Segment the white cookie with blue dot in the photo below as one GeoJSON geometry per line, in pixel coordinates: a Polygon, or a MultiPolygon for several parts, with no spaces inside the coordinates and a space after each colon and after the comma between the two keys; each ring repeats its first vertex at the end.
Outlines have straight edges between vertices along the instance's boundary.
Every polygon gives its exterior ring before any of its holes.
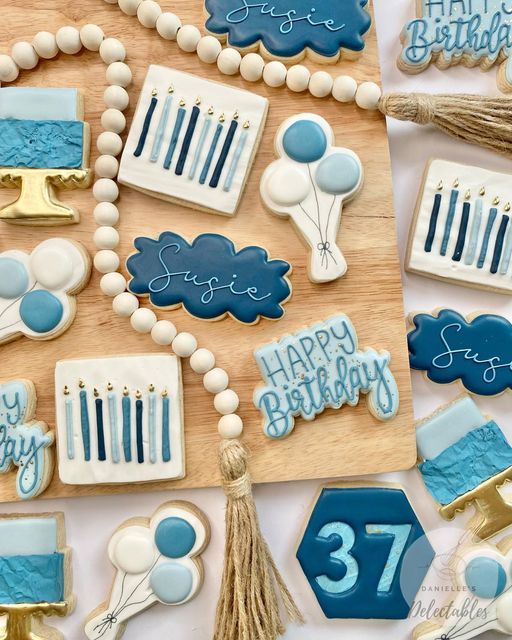
{"type": "Polygon", "coordinates": [[[117,571],[108,601],[92,612],[85,624],[85,634],[89,640],[118,640],[123,634],[129,620],[156,603],[174,606],[184,604],[197,595],[203,583],[203,568],[200,556],[207,546],[210,538],[210,528],[206,516],[195,506],[187,502],[173,501],[162,505],[151,518],[137,518],[126,521],[113,535],[108,546],[109,559],[117,571]]]}

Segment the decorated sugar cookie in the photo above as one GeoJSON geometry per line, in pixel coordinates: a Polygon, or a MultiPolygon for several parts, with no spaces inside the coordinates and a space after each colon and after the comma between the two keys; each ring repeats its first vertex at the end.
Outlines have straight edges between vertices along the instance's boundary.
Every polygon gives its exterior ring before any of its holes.
{"type": "Polygon", "coordinates": [[[403,488],[394,484],[357,483],[330,484],[320,489],[299,543],[297,558],[326,618],[401,619],[407,618],[414,599],[435,555],[422,526],[403,488]],[[408,557],[409,551],[414,544],[414,552],[408,557]]]}
{"type": "Polygon", "coordinates": [[[333,130],[326,120],[314,114],[300,114],[286,120],[278,130],[275,140],[276,153],[279,159],[271,164],[263,174],[260,186],[261,196],[267,208],[277,215],[290,218],[311,253],[308,271],[310,280],[317,283],[328,282],[343,276],[348,268],[337,242],[343,204],[356,196],[363,184],[363,169],[359,157],[351,150],[334,146],[335,142],[333,130]]]}
{"type": "Polygon", "coordinates": [[[481,168],[443,160],[435,159],[428,163],[422,187],[417,201],[414,219],[410,229],[409,243],[405,266],[408,271],[466,286],[480,288],[508,294],[512,293],[512,242],[511,205],[512,201],[511,178],[509,174],[490,171],[481,168]]]}
{"type": "Polygon", "coordinates": [[[486,396],[497,395],[512,387],[512,326],[508,320],[501,316],[489,314],[474,314],[467,319],[452,309],[441,309],[432,314],[420,313],[410,314],[409,319],[412,329],[408,334],[411,369],[423,370],[429,379],[440,384],[448,384],[458,380],[468,392],[486,396]]]}
{"type": "Polygon", "coordinates": [[[262,412],[264,433],[271,438],[281,438],[290,434],[295,427],[295,417],[300,416],[306,420],[311,421],[327,408],[339,409],[346,404],[354,406],[359,402],[360,393],[367,394],[368,409],[378,420],[390,420],[397,414],[399,406],[399,393],[395,379],[389,368],[390,354],[385,351],[378,352],[372,348],[359,351],[356,331],[349,318],[340,314],[263,346],[255,351],[254,355],[264,381],[254,392],[254,404],[262,412]]]}
{"type": "Polygon", "coordinates": [[[82,290],[87,283],[90,275],[90,258],[81,244],[60,238],[53,238],[42,242],[29,254],[19,250],[10,250],[0,253],[0,344],[24,336],[37,340],[53,339],[63,333],[73,322],[76,312],[75,295],[82,290]]]}
{"type": "Polygon", "coordinates": [[[443,405],[431,415],[417,422],[417,440],[420,462],[418,466],[428,490],[440,505],[439,512],[443,518],[450,520],[459,512],[472,503],[477,513],[468,526],[474,535],[482,539],[489,538],[512,524],[512,508],[499,493],[498,488],[512,478],[512,448],[498,425],[491,419],[483,415],[470,397],[463,395],[447,405],[443,405]]]}
{"type": "Polygon", "coordinates": [[[180,359],[174,355],[139,355],[62,361],[57,363],[55,372],[56,410],[58,441],[59,475],[64,484],[106,484],[140,482],[179,478],[185,476],[181,368],[180,359]]]}
{"type": "Polygon", "coordinates": [[[398,61],[399,68],[408,73],[420,73],[433,63],[441,69],[445,69],[453,65],[480,66],[484,71],[496,64],[500,64],[497,83],[502,91],[508,92],[512,90],[512,67],[510,61],[512,26],[512,5],[506,0],[417,0],[418,17],[405,25],[401,36],[403,48],[398,61]]]}
{"type": "Polygon", "coordinates": [[[260,141],[268,110],[268,100],[253,93],[210,81],[166,67],[150,65],[122,157],[118,176],[119,182],[154,196],[206,211],[228,215],[235,215],[260,141]]]}
{"type": "Polygon", "coordinates": [[[0,384],[0,473],[4,474],[10,471],[13,467],[17,467],[16,480],[16,487],[19,498],[25,500],[34,498],[45,490],[52,478],[54,465],[53,448],[54,435],[45,423],[35,419],[35,414],[37,401],[35,387],[33,383],[27,380],[14,380],[0,384]]]}
{"type": "Polygon", "coordinates": [[[85,634],[89,640],[120,640],[130,619],[157,603],[175,606],[188,602],[199,592],[203,581],[203,567],[200,556],[209,543],[210,533],[209,523],[203,513],[195,506],[186,502],[174,501],[162,505],[151,518],[134,518],[123,523],[113,535],[108,546],[109,560],[117,571],[108,601],[98,607],[89,617],[85,626],[85,634]]]}
{"type": "Polygon", "coordinates": [[[206,0],[205,6],[209,17],[205,25],[209,32],[228,42],[229,46],[237,48],[245,52],[256,50],[271,58],[283,59],[287,62],[297,62],[307,54],[318,62],[336,62],[342,52],[353,56],[362,51],[364,47],[364,37],[370,27],[371,19],[366,9],[367,0],[346,0],[342,2],[334,3],[327,0],[275,0],[271,2],[246,0],[206,0]]]}
{"type": "Polygon", "coordinates": [[[506,537],[495,546],[489,543],[480,542],[474,545],[458,548],[452,559],[450,568],[453,575],[453,586],[451,590],[457,594],[449,604],[441,608],[441,612],[448,611],[452,614],[420,624],[413,630],[413,640],[470,640],[490,631],[494,631],[512,636],[512,579],[511,575],[512,555],[512,537],[506,537]]]}
{"type": "Polygon", "coordinates": [[[5,87],[0,89],[0,187],[20,189],[20,196],[15,202],[0,209],[0,219],[13,224],[32,225],[61,225],[79,222],[79,214],[75,208],[58,200],[56,189],[83,188],[89,186],[92,176],[89,167],[90,134],[89,125],[83,121],[84,113],[83,97],[76,89],[54,88],[5,87]]]}
{"type": "Polygon", "coordinates": [[[72,594],[71,551],[66,547],[64,517],[63,513],[47,513],[43,514],[0,514],[0,615],[7,617],[3,640],[56,640],[63,637],[58,631],[42,624],[42,616],[64,616],[70,613],[74,605],[74,598],[72,594]]]}
{"type": "Polygon", "coordinates": [[[277,320],[285,314],[282,305],[291,297],[291,285],[287,277],[292,271],[291,265],[287,261],[269,259],[267,251],[259,246],[245,247],[238,251],[231,240],[221,235],[209,233],[198,236],[191,244],[175,232],[162,232],[158,240],[143,237],[135,238],[135,248],[139,251],[128,258],[127,268],[132,277],[129,286],[130,291],[138,295],[147,295],[156,307],[173,308],[183,305],[186,311],[195,317],[208,320],[217,320],[229,315],[240,322],[253,324],[264,318],[277,320]]]}

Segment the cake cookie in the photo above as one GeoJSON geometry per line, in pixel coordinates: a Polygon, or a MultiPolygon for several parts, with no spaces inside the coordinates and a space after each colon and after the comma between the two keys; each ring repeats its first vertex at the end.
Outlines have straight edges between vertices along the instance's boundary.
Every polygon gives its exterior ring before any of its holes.
{"type": "Polygon", "coordinates": [[[368,0],[346,0],[337,3],[326,0],[276,0],[272,2],[245,0],[206,0],[205,6],[208,17],[206,24],[208,32],[235,48],[243,52],[259,51],[268,58],[281,60],[287,63],[296,63],[307,55],[315,61],[321,63],[335,63],[341,57],[356,57],[365,47],[364,37],[371,26],[371,18],[366,8],[368,0]]]}
{"type": "Polygon", "coordinates": [[[108,551],[109,560],[117,571],[108,600],[91,613],[85,624],[85,634],[89,640],[120,640],[130,619],[157,603],[175,606],[186,603],[197,595],[203,583],[203,566],[200,556],[209,543],[210,527],[205,515],[195,506],[187,502],[173,501],[163,505],[149,518],[133,518],[123,523],[109,540],[108,551]]]}
{"type": "Polygon", "coordinates": [[[10,250],[0,253],[0,344],[22,336],[37,340],[47,340],[59,337],[72,323],[76,313],[76,296],[86,285],[90,277],[91,265],[90,259],[84,247],[78,243],[60,238],[53,238],[42,242],[29,254],[19,250],[10,250]]]}
{"type": "Polygon", "coordinates": [[[333,129],[325,119],[314,114],[306,113],[288,118],[278,129],[275,139],[275,151],[278,158],[265,170],[260,183],[261,196],[266,207],[277,215],[290,218],[311,254],[307,273],[311,281],[317,283],[329,282],[343,276],[347,269],[346,261],[336,241],[341,222],[342,206],[357,195],[363,185],[363,168],[359,157],[351,150],[334,146],[335,142],[333,129]]]}

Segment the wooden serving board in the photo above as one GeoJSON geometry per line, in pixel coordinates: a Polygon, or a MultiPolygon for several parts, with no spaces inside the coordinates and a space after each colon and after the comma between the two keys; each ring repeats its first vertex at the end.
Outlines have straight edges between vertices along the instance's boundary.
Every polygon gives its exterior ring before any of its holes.
{"type": "MultiPolygon", "coordinates": [[[[132,104],[126,113],[129,123],[149,62],[166,65],[254,91],[270,99],[270,112],[261,145],[238,213],[233,219],[172,205],[121,186],[119,206],[122,218],[119,229],[122,239],[119,251],[124,260],[132,251],[132,240],[138,235],[157,236],[162,230],[173,230],[191,239],[204,231],[225,234],[240,247],[257,243],[267,248],[272,257],[285,259],[293,265],[293,296],[286,306],[285,318],[275,323],[265,320],[254,326],[246,326],[229,319],[211,323],[190,318],[182,309],[158,314],[174,321],[180,330],[189,331],[216,354],[218,364],[230,373],[231,385],[241,397],[240,412],[245,424],[245,442],[251,450],[251,474],[257,483],[366,474],[409,468],[415,463],[416,453],[399,263],[397,252],[388,145],[384,119],[379,114],[362,111],[353,104],[344,106],[331,99],[318,100],[307,94],[296,95],[284,88],[272,89],[261,83],[249,85],[239,77],[225,78],[214,66],[201,63],[195,55],[180,52],[175,43],[163,41],[154,30],[145,29],[133,18],[101,0],[3,0],[0,27],[0,52],[8,52],[16,39],[30,40],[38,30],[56,31],[61,25],[95,23],[124,42],[135,78],[130,91],[132,104]],[[356,327],[361,347],[372,346],[386,349],[392,353],[391,368],[398,382],[400,393],[400,415],[388,422],[379,422],[370,415],[363,396],[358,406],[327,411],[310,424],[299,418],[291,436],[276,442],[263,436],[261,416],[252,403],[253,390],[261,380],[252,352],[256,347],[338,312],[347,313],[356,327]],[[289,221],[273,216],[262,207],[258,186],[263,171],[273,158],[273,139],[278,126],[288,116],[307,111],[323,115],[334,127],[338,145],[351,148],[360,156],[367,176],[361,194],[344,208],[340,239],[350,269],[343,279],[325,285],[313,285],[306,276],[307,253],[289,221]]],[[[114,316],[110,301],[99,290],[99,276],[94,274],[88,287],[78,297],[78,315],[72,327],[55,341],[37,342],[24,338],[1,347],[1,380],[22,377],[35,381],[38,395],[37,417],[54,426],[54,365],[58,359],[165,351],[153,344],[150,337],[136,334],[126,320],[114,316]]],[[[186,458],[187,474],[183,480],[149,485],[153,489],[212,486],[221,483],[217,465],[217,417],[211,396],[203,389],[201,378],[184,363],[186,458]]],[[[55,60],[42,62],[36,70],[22,73],[16,86],[77,86],[85,91],[86,120],[92,125],[92,163],[97,156],[95,141],[101,130],[105,67],[96,53],[84,52],[76,56],[59,55],[55,60]]],[[[63,192],[63,198],[77,205],[83,217],[79,225],[59,228],[23,228],[0,223],[0,251],[15,248],[29,250],[44,239],[59,235],[81,241],[93,253],[93,198],[91,190],[63,192]]],[[[360,80],[380,81],[375,30],[372,26],[362,58],[326,68],[335,74],[348,73],[360,80]]],[[[73,487],[61,484],[56,473],[44,498],[140,491],[139,485],[73,487]]],[[[162,1],[163,9],[177,12],[185,23],[203,25],[203,2],[162,1]]],[[[0,478],[0,500],[15,501],[14,475],[0,478]]],[[[0,189],[0,204],[10,202],[16,193],[0,189]]]]}

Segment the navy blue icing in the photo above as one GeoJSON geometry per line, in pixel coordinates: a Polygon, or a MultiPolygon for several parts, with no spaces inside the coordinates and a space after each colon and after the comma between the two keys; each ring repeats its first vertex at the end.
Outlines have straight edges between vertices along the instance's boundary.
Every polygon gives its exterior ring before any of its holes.
{"type": "Polygon", "coordinates": [[[28,604],[45,602],[56,603],[64,600],[64,557],[62,553],[54,553],[52,554],[0,557],[0,604],[28,604]]]}
{"type": "Polygon", "coordinates": [[[0,167],[10,167],[56,169],[60,168],[65,169],[80,168],[82,164],[83,152],[83,122],[77,121],[69,121],[0,119],[0,167]]]}
{"type": "Polygon", "coordinates": [[[269,260],[266,250],[257,246],[246,247],[237,252],[231,240],[219,234],[204,234],[199,236],[190,244],[178,234],[168,231],[162,233],[157,241],[146,237],[137,237],[134,244],[138,252],[128,258],[127,268],[132,278],[129,284],[130,291],[138,295],[148,294],[152,303],[158,307],[171,307],[182,304],[191,315],[203,319],[216,319],[228,313],[243,323],[254,323],[261,317],[273,319],[280,319],[284,313],[282,305],[291,295],[291,287],[285,276],[292,270],[290,264],[282,260],[269,260]]]}
{"type": "Polygon", "coordinates": [[[206,0],[206,10],[210,14],[205,26],[210,32],[222,36],[227,34],[229,45],[241,48],[251,47],[260,40],[271,55],[282,57],[292,57],[301,53],[307,48],[324,57],[336,56],[341,48],[360,52],[364,47],[363,35],[367,32],[371,24],[371,18],[365,8],[367,0],[279,0],[206,0]]]}
{"type": "Polygon", "coordinates": [[[401,489],[385,487],[327,488],[323,489],[314,507],[297,552],[297,557],[326,618],[395,619],[404,619],[408,616],[412,602],[422,582],[435,555],[420,523],[405,494],[401,489]],[[347,567],[343,561],[329,555],[343,543],[341,536],[334,534],[327,538],[317,535],[328,523],[344,523],[354,531],[355,541],[350,551],[358,566],[357,580],[352,588],[343,593],[330,593],[321,588],[317,580],[318,576],[325,575],[336,581],[343,579],[347,573],[347,567]],[[378,586],[387,564],[393,542],[394,536],[383,533],[379,535],[367,532],[367,525],[410,525],[411,529],[396,568],[390,590],[386,592],[379,591],[378,586]],[[416,542],[415,552],[405,568],[404,563],[409,547],[416,542]],[[406,573],[406,580],[401,579],[406,573]],[[402,593],[405,586],[407,593],[402,593]]]}
{"type": "Polygon", "coordinates": [[[460,314],[450,309],[443,309],[437,317],[429,314],[418,314],[412,319],[415,327],[408,335],[411,368],[418,370],[425,371],[429,379],[440,384],[448,384],[460,379],[463,385],[468,391],[479,395],[488,396],[499,394],[512,386],[512,325],[506,318],[497,315],[487,314],[479,315],[469,322],[460,314]]]}

